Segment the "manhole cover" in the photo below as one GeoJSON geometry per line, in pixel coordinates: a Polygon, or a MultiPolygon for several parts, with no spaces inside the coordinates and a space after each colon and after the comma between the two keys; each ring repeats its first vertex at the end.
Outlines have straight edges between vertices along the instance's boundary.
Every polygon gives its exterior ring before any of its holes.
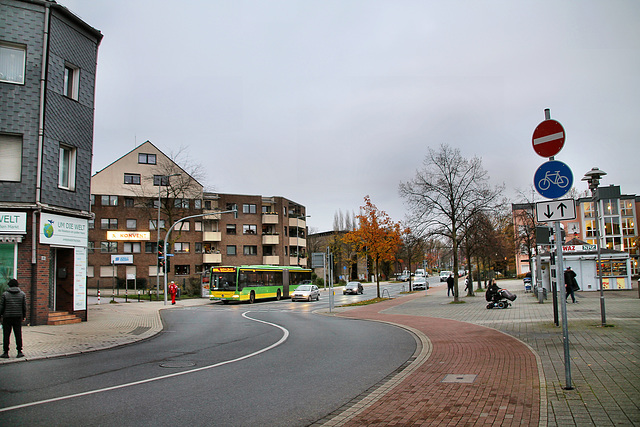
{"type": "Polygon", "coordinates": [[[195,366],[195,362],[185,361],[167,361],[169,362],[164,362],[159,365],[160,367],[167,368],[186,368],[195,366]]]}
{"type": "Polygon", "coordinates": [[[447,374],[442,381],[444,383],[473,383],[478,375],[472,374],[447,374]]]}

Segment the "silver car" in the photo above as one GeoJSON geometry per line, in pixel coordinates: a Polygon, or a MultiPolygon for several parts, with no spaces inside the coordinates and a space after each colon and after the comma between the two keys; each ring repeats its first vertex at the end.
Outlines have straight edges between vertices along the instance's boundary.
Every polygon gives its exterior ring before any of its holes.
{"type": "Polygon", "coordinates": [[[302,300],[306,301],[319,300],[320,292],[316,285],[306,284],[298,286],[296,290],[291,294],[291,300],[294,301],[302,300]]]}
{"type": "Polygon", "coordinates": [[[412,288],[414,290],[425,290],[429,288],[429,284],[425,276],[418,276],[414,278],[414,280],[412,288]]]}

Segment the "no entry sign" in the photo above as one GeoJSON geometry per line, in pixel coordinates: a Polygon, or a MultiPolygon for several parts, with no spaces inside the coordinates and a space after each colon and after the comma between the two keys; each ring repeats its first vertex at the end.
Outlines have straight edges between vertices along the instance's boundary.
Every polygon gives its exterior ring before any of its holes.
{"type": "Polygon", "coordinates": [[[532,141],[534,151],[539,155],[546,158],[554,156],[562,149],[565,141],[565,134],[563,126],[558,122],[556,120],[548,119],[539,124],[534,131],[532,141]]]}

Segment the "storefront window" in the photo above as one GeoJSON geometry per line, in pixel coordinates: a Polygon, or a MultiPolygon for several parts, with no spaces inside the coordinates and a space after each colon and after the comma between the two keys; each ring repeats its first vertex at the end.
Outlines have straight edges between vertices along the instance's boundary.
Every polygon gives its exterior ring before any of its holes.
{"type": "Polygon", "coordinates": [[[0,291],[4,292],[7,282],[14,277],[15,257],[15,243],[0,243],[0,291]]]}
{"type": "Polygon", "coordinates": [[[601,263],[602,267],[602,276],[606,277],[623,276],[627,276],[627,266],[626,261],[604,261],[601,263]]]}

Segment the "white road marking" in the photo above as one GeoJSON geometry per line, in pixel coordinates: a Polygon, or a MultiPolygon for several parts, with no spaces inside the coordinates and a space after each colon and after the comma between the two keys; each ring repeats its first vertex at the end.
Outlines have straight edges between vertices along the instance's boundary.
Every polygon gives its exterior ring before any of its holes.
{"type": "Polygon", "coordinates": [[[189,370],[133,382],[74,394],[27,403],[4,408],[0,408],[0,412],[6,412],[18,409],[54,402],[111,391],[152,382],[180,376],[210,369],[237,362],[253,357],[270,350],[280,345],[285,342],[290,334],[287,329],[279,325],[247,316],[248,311],[241,314],[246,319],[276,327],[284,332],[280,340],[269,346],[249,354],[230,360],[217,363],[213,365],[206,366],[189,370]]]}

